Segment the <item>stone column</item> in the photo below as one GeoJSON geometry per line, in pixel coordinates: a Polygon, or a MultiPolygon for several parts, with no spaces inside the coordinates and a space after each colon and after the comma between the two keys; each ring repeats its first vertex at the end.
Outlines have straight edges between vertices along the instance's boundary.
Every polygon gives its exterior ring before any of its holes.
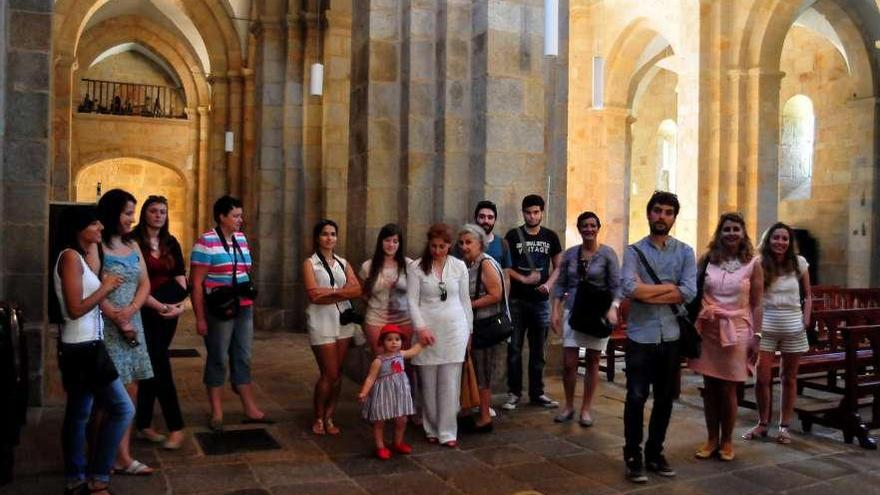
{"type": "Polygon", "coordinates": [[[232,196],[241,198],[242,152],[242,107],[243,93],[242,76],[239,71],[228,71],[227,76],[228,80],[229,102],[227,130],[233,132],[233,152],[226,152],[227,164],[227,189],[232,196]]]}
{"type": "Polygon", "coordinates": [[[73,95],[75,87],[72,80],[74,60],[73,55],[66,53],[60,53],[55,56],[53,71],[53,102],[52,121],[53,149],[54,155],[51,170],[51,196],[54,201],[67,201],[71,199],[70,183],[72,179],[70,175],[71,168],[70,153],[72,126],[72,112],[75,105],[73,95]]]}
{"type": "MultiPolygon", "coordinates": [[[[343,253],[347,253],[347,223],[346,219],[348,179],[349,126],[350,96],[351,53],[351,17],[348,13],[328,10],[323,13],[327,24],[323,30],[322,59],[324,66],[323,96],[321,98],[323,123],[321,128],[323,201],[322,208],[325,216],[333,219],[339,224],[340,236],[338,250],[343,253]]],[[[355,259],[360,259],[361,253],[352,253],[355,259]]]]}
{"type": "MultiPolygon", "coordinates": [[[[401,132],[407,128],[401,124],[401,97],[405,98],[402,82],[402,9],[400,0],[384,2],[363,0],[353,3],[353,14],[350,133],[350,164],[348,180],[348,253],[366,253],[377,230],[385,222],[398,221],[400,213],[397,180],[400,176],[401,146],[401,132]]],[[[431,167],[427,166],[423,173],[430,173],[431,167]]]]}
{"type": "Polygon", "coordinates": [[[765,229],[778,220],[778,207],[779,203],[778,182],[779,109],[780,83],[785,74],[776,70],[755,69],[747,71],[747,82],[745,86],[744,117],[741,121],[744,129],[743,136],[740,140],[744,145],[740,159],[743,166],[739,169],[741,176],[738,182],[743,188],[739,203],[748,223],[750,233],[754,231],[756,238],[765,229]]]}
{"type": "Polygon", "coordinates": [[[211,93],[212,99],[211,112],[212,122],[211,129],[210,152],[208,178],[209,182],[208,195],[210,204],[219,197],[229,192],[229,185],[227,179],[227,157],[224,149],[225,141],[225,132],[228,128],[229,100],[229,86],[227,77],[216,75],[211,77],[211,93]]]}
{"type": "Polygon", "coordinates": [[[628,230],[628,201],[622,200],[621,195],[625,198],[629,197],[629,185],[625,181],[632,145],[631,125],[636,121],[631,115],[629,108],[619,107],[605,107],[600,113],[605,128],[604,145],[605,151],[603,168],[597,179],[604,175],[604,180],[596,184],[604,183],[604,215],[600,215],[603,221],[603,231],[604,242],[614,248],[616,252],[621,253],[627,242],[628,230]]]}
{"type": "MultiPolygon", "coordinates": [[[[43,373],[45,358],[44,346],[48,337],[46,317],[47,291],[47,274],[52,260],[48,260],[48,205],[50,194],[49,128],[50,122],[50,64],[52,13],[52,2],[1,2],[0,11],[0,67],[2,123],[0,129],[0,237],[0,298],[17,302],[24,312],[24,332],[29,346],[29,362],[30,400],[32,405],[42,405],[44,392],[43,373]]],[[[70,60],[63,57],[55,67],[63,75],[70,76],[70,60]]],[[[63,166],[58,182],[63,200],[67,190],[63,166]]]]}
{"type": "MultiPolygon", "coordinates": [[[[875,194],[876,188],[876,164],[869,157],[876,157],[876,145],[873,141],[860,143],[860,156],[854,157],[850,164],[851,174],[849,185],[849,221],[847,249],[847,276],[846,281],[848,287],[871,287],[876,286],[872,278],[872,272],[876,271],[878,266],[876,245],[873,241],[876,235],[877,221],[876,211],[878,206],[875,194]]],[[[847,107],[857,109],[852,113],[860,116],[857,122],[853,122],[853,129],[864,129],[876,125],[879,99],[874,96],[847,100],[847,107]]]]}
{"type": "Polygon", "coordinates": [[[256,145],[256,106],[255,102],[256,96],[255,74],[253,69],[245,68],[241,70],[244,80],[244,107],[242,141],[241,191],[245,209],[255,216],[256,194],[257,185],[255,167],[256,145]]]}
{"type": "Polygon", "coordinates": [[[211,119],[209,107],[205,106],[197,106],[199,133],[198,142],[197,187],[198,193],[196,194],[197,202],[197,232],[200,234],[208,229],[208,225],[212,225],[212,214],[211,205],[213,204],[209,195],[209,190],[210,183],[209,176],[210,164],[209,160],[210,140],[210,129],[211,119]]]}

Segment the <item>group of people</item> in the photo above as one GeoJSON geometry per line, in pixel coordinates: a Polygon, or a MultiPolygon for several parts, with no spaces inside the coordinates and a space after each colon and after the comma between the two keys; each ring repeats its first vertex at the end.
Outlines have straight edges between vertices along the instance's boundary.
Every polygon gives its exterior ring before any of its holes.
{"type": "MultiPolygon", "coordinates": [[[[759,422],[742,437],[748,440],[767,436],[771,412],[771,372],[776,351],[782,351],[782,414],[776,438],[781,444],[792,441],[787,426],[793,410],[798,358],[807,349],[805,327],[810,314],[808,264],[797,254],[792,228],[780,223],[770,228],[756,254],[740,214],[723,214],[705,255],[697,263],[693,248],[669,235],[681,207],[675,194],[657,191],[645,209],[651,234],[624,249],[622,267],[613,248],[598,241],[602,219],[591,211],[576,218],[582,242],[564,251],[556,233],[542,226],[545,200],[532,194],[522,199],[523,224],[500,236],[494,234],[498,207],[488,200],[477,203],[473,222],[456,230],[443,223],[430,226],[420,258],[407,259],[402,228],[392,223],[380,229],[372,256],[357,268],[336,253],[339,229],[334,220],[320,220],[313,229],[313,252],[302,264],[309,341],[320,371],[314,390],[314,435],[339,435],[335,414],[342,387],[342,366],[356,332],[362,330],[375,357],[358,395],[365,420],[372,422],[378,458],[412,452],[403,439],[409,418],[421,425],[428,443],[457,447],[463,370],[472,370],[479,392],[479,413],[472,421],[473,432],[492,432],[491,389],[501,355],[506,349],[507,396],[500,408],[513,412],[523,403],[523,344],[528,342],[528,402],[541,407],[558,408],[560,404],[545,393],[543,379],[548,331],[562,333],[565,403],[553,421],[594,425],[591,404],[598,382],[599,358],[618,319],[621,301],[629,299],[626,357],[627,392],[624,412],[626,477],[633,482],[647,482],[646,470],[664,476],[676,475],[662,453],[678,382],[680,321],[686,303],[696,304],[695,326],[703,341],[701,356],[689,360],[690,368],[703,375],[707,441],[694,454],[699,458],[734,459],[732,436],[736,414],[736,387],[756,368],[759,422]],[[580,347],[587,349],[583,401],[574,407],[580,347]],[[643,409],[652,388],[654,400],[643,454],[643,409]],[[385,443],[384,422],[395,422],[393,442],[385,443]]],[[[273,423],[258,405],[250,383],[255,289],[250,273],[254,265],[242,227],[242,202],[227,195],[214,202],[215,228],[199,237],[192,250],[188,280],[179,243],[168,232],[167,200],[154,195],[146,199],[134,229],[135,197],[117,188],[103,195],[96,208],[69,209],[61,223],[63,247],[52,272],[65,323],[59,341],[60,368],[68,396],[63,435],[68,493],[106,493],[110,473],[149,474],[153,469],[131,457],[128,444],[136,407],[137,435],[172,450],[181,446],[184,428],[167,352],[188,293],[207,353],[203,379],[210,403],[209,429],[223,430],[222,390],[227,377],[242,403],[245,423],[273,423]],[[158,398],[169,434],[159,433],[151,427],[153,404],[158,398]],[[85,447],[89,420],[98,427],[90,429],[91,461],[86,466],[85,447]]]]}

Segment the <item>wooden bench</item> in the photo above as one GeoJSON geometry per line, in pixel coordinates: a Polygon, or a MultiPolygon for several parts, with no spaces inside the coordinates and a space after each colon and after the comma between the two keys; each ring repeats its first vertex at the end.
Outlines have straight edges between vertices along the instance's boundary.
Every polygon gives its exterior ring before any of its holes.
{"type": "Polygon", "coordinates": [[[870,429],[880,426],[880,325],[863,325],[859,326],[844,326],[839,328],[844,348],[844,379],[843,398],[837,403],[795,408],[804,431],[809,433],[814,423],[842,430],[845,442],[850,443],[855,437],[863,448],[877,449],[877,441],[870,433],[870,429]],[[859,408],[870,404],[872,408],[872,416],[870,422],[863,421],[859,408]]]}
{"type": "Polygon", "coordinates": [[[605,371],[607,382],[613,382],[615,377],[617,359],[624,359],[627,338],[626,331],[626,321],[629,313],[630,303],[630,299],[625,299],[621,301],[618,311],[618,323],[613,330],[606,347],[605,354],[605,363],[600,365],[600,371],[605,371]]]}

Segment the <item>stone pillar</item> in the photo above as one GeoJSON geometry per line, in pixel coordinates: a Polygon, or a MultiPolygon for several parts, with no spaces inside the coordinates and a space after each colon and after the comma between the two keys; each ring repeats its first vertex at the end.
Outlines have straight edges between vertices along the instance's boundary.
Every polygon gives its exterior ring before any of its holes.
{"type": "MultiPolygon", "coordinates": [[[[500,0],[493,2],[475,2],[474,7],[472,52],[473,116],[472,141],[475,145],[472,178],[484,184],[483,195],[499,204],[499,225],[512,226],[521,223],[520,200],[526,194],[537,193],[547,198],[549,194],[545,115],[545,102],[543,42],[543,7],[535,2],[519,0],[500,0]],[[485,149],[476,149],[484,136],[485,149]]],[[[547,226],[557,231],[563,226],[545,222],[547,226]]]]}
{"type": "Polygon", "coordinates": [[[60,53],[55,56],[53,71],[53,102],[52,121],[53,149],[54,155],[51,170],[51,196],[54,201],[67,201],[71,199],[70,183],[72,179],[71,175],[70,150],[72,138],[72,113],[75,102],[73,95],[75,87],[72,80],[74,71],[74,59],[72,55],[67,53],[60,53]]]}
{"type": "MultiPolygon", "coordinates": [[[[28,340],[29,354],[31,403],[36,406],[43,402],[43,388],[44,344],[48,336],[46,331],[47,279],[50,261],[48,257],[48,206],[50,186],[49,138],[50,92],[50,61],[52,14],[52,2],[1,2],[0,9],[0,69],[2,81],[0,103],[3,122],[0,126],[0,144],[2,148],[0,164],[0,282],[0,298],[20,303],[24,313],[24,332],[28,340]]],[[[60,71],[69,77],[70,59],[64,58],[59,62],[68,69],[60,71]]]]}
{"type": "Polygon", "coordinates": [[[199,131],[198,146],[197,181],[196,181],[198,193],[196,194],[197,202],[197,232],[200,234],[206,231],[213,223],[211,206],[213,202],[209,196],[210,184],[209,176],[210,164],[209,160],[210,140],[210,128],[211,120],[210,109],[206,106],[197,106],[199,131]]]}
{"type": "Polygon", "coordinates": [[[247,211],[254,215],[256,214],[256,191],[257,187],[255,166],[256,146],[256,90],[254,69],[245,68],[241,70],[244,80],[244,106],[242,138],[241,191],[243,202],[247,211]]]}
{"type": "Polygon", "coordinates": [[[785,74],[777,70],[751,69],[748,73],[748,82],[746,88],[746,103],[745,136],[744,176],[739,183],[744,185],[746,199],[741,204],[749,225],[750,232],[754,232],[756,237],[760,236],[761,232],[778,220],[778,211],[779,199],[778,188],[779,118],[780,83],[785,74]]]}
{"type": "MultiPolygon", "coordinates": [[[[302,57],[298,59],[302,66],[300,70],[303,75],[302,96],[302,176],[303,182],[299,190],[303,197],[302,209],[305,229],[302,241],[307,252],[311,252],[311,226],[324,216],[324,196],[325,190],[323,166],[323,96],[311,96],[309,88],[311,81],[310,67],[313,63],[323,62],[319,48],[319,38],[321,34],[322,13],[309,11],[300,16],[300,22],[303,35],[302,57]]],[[[327,69],[325,64],[325,81],[327,69]]]]}
{"type": "MultiPolygon", "coordinates": [[[[401,147],[401,132],[407,128],[401,124],[401,97],[405,98],[402,82],[402,10],[401,0],[383,2],[363,0],[353,3],[353,12],[350,135],[348,190],[349,195],[348,214],[347,252],[353,256],[356,252],[361,256],[368,251],[378,228],[386,222],[398,221],[400,213],[397,180],[400,175],[401,147]]],[[[428,165],[423,172],[430,174],[432,167],[428,165]]]]}
{"type": "Polygon", "coordinates": [[[229,71],[227,75],[229,83],[228,89],[229,95],[228,123],[226,129],[233,133],[233,152],[227,152],[227,190],[233,196],[241,198],[242,152],[242,109],[243,91],[242,76],[239,71],[229,71]]]}
{"type": "Polygon", "coordinates": [[[212,118],[208,175],[209,186],[208,191],[209,204],[221,196],[229,192],[229,187],[227,179],[227,157],[224,149],[225,141],[225,132],[228,128],[229,104],[229,85],[226,76],[215,76],[211,77],[211,94],[212,98],[211,113],[212,118]]]}
{"type": "MultiPolygon", "coordinates": [[[[851,175],[849,186],[849,199],[848,212],[849,221],[847,249],[847,287],[873,287],[877,285],[872,282],[872,272],[876,271],[878,265],[876,244],[872,242],[876,235],[876,216],[877,202],[875,194],[876,188],[876,163],[867,157],[876,157],[876,144],[872,142],[860,150],[859,157],[854,157],[850,164],[851,175]]],[[[859,122],[854,123],[853,129],[864,129],[876,125],[879,99],[874,97],[848,99],[847,107],[857,109],[852,113],[860,116],[859,122]]]]}
{"type": "Polygon", "coordinates": [[[596,204],[604,204],[604,214],[599,214],[603,222],[603,242],[614,248],[620,254],[627,242],[628,230],[628,201],[621,201],[621,193],[628,199],[629,185],[625,181],[632,145],[631,125],[636,121],[630,114],[630,109],[621,107],[606,107],[598,112],[604,124],[605,133],[603,146],[605,151],[603,165],[598,175],[596,184],[603,184],[604,192],[604,201],[596,204]],[[604,175],[604,182],[600,179],[604,175]]]}
{"type": "MultiPolygon", "coordinates": [[[[351,17],[347,12],[328,10],[323,13],[327,23],[323,31],[323,48],[324,80],[323,95],[321,99],[323,124],[321,129],[323,201],[322,210],[326,217],[334,219],[339,225],[341,235],[338,244],[338,252],[347,253],[347,221],[346,217],[348,182],[349,121],[350,101],[351,46],[351,17]]],[[[360,259],[361,253],[352,253],[355,259],[360,259]]]]}

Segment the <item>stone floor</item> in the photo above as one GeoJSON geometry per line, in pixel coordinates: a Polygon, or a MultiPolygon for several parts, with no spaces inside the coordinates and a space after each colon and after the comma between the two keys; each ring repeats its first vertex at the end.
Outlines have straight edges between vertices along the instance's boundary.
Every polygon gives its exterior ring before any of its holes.
{"type": "MultiPolygon", "coordinates": [[[[624,377],[620,373],[615,384],[603,381],[595,406],[596,427],[553,424],[553,412],[526,406],[496,418],[496,432],[486,435],[460,435],[460,447],[454,450],[426,444],[413,425],[407,434],[416,451],[410,456],[398,456],[386,463],[373,458],[369,426],[359,419],[354,382],[346,381],[337,422],[344,430],[340,436],[316,437],[309,432],[312,386],[317,371],[304,334],[266,333],[257,336],[254,352],[255,387],[262,407],[279,422],[267,429],[282,446],[281,450],[207,457],[190,434],[183,449],[172,453],[135,440],[135,457],[159,469],[152,477],[113,477],[114,494],[134,494],[343,495],[354,494],[572,494],[640,493],[703,494],[756,494],[760,493],[825,494],[857,490],[859,495],[880,494],[880,454],[842,443],[841,434],[815,427],[812,435],[802,435],[796,427],[794,444],[785,447],[770,441],[736,442],[737,459],[730,463],[695,460],[692,455],[705,436],[696,388],[700,380],[686,372],[682,399],[676,403],[666,448],[668,457],[679,474],[672,480],[653,477],[647,485],[633,485],[624,479],[621,459],[624,377]]],[[[63,483],[59,436],[63,395],[56,384],[50,406],[31,411],[30,422],[17,453],[16,482],[0,490],[0,494],[58,494],[63,483]]],[[[190,432],[204,431],[207,411],[201,381],[202,358],[174,358],[176,378],[190,432]]],[[[252,427],[234,425],[242,418],[233,393],[227,392],[227,430],[252,427]]],[[[203,349],[187,323],[183,325],[174,347],[203,349]]],[[[563,396],[558,376],[547,377],[548,392],[557,398],[563,396]]],[[[739,433],[754,421],[754,412],[741,408],[739,433]]]]}

